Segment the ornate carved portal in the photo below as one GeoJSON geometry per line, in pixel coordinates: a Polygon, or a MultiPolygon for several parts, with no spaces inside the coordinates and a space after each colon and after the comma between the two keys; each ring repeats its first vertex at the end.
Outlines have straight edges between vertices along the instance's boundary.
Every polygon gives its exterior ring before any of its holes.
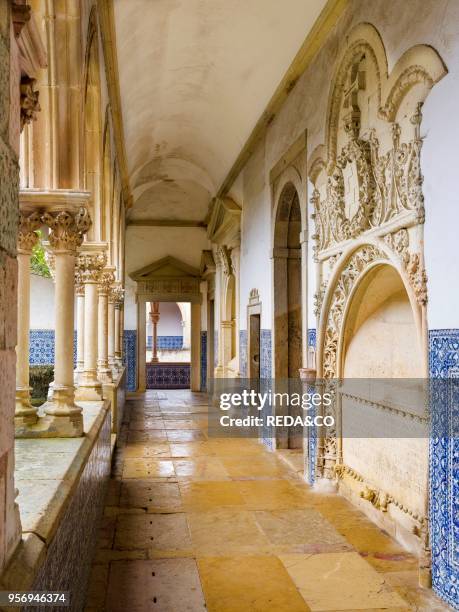
{"type": "MultiPolygon", "coordinates": [[[[407,51],[395,65],[390,76],[384,47],[377,31],[369,24],[361,24],[350,33],[332,81],[326,121],[326,142],[315,149],[308,160],[309,176],[313,186],[312,197],[314,232],[314,256],[317,263],[317,289],[314,297],[317,320],[318,378],[336,389],[335,381],[343,376],[346,342],[358,327],[346,328],[360,302],[353,299],[370,270],[384,267],[393,270],[405,295],[415,328],[425,376],[427,371],[425,307],[428,299],[427,280],[423,256],[424,199],[422,190],[423,178],[421,168],[422,138],[421,134],[422,106],[432,86],[447,72],[437,53],[430,47],[420,45],[407,51]]],[[[399,492],[383,490],[383,476],[368,469],[343,451],[342,431],[331,429],[319,440],[315,459],[318,477],[358,482],[362,499],[387,514],[396,506],[414,519],[413,529],[420,534],[426,517],[422,501],[425,491],[411,497],[416,510],[403,501],[399,492]]],[[[389,276],[375,275],[375,283],[389,276]]],[[[337,411],[341,409],[341,399],[337,398],[337,411]]],[[[385,289],[381,286],[378,290],[382,296],[385,289]]],[[[363,325],[359,337],[364,336],[363,325]]]]}

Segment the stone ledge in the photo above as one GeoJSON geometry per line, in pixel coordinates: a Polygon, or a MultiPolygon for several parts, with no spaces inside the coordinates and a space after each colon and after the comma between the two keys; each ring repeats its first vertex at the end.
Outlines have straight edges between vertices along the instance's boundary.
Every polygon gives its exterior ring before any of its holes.
{"type": "MultiPolygon", "coordinates": [[[[17,499],[19,506],[23,533],[22,540],[0,580],[0,590],[26,590],[31,588],[40,568],[46,559],[47,550],[61,523],[66,510],[80,482],[80,478],[110,410],[110,401],[100,402],[77,402],[83,409],[85,437],[80,438],[28,439],[16,440],[16,458],[15,483],[20,492],[17,499]]],[[[11,612],[14,608],[7,608],[11,612]]]]}

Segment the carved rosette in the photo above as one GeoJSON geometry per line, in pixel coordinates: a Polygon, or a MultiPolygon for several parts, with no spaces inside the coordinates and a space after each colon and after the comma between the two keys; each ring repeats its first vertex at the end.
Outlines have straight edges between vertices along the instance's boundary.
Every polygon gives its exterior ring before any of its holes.
{"type": "Polygon", "coordinates": [[[80,271],[83,284],[90,283],[99,283],[101,272],[105,268],[107,261],[106,253],[102,253],[83,253],[78,256],[77,261],[77,266],[80,271]]]}
{"type": "Polygon", "coordinates": [[[53,211],[47,211],[42,216],[42,222],[49,227],[50,231],[49,236],[49,242],[52,249],[56,251],[67,251],[76,254],[76,250],[82,243],[84,234],[88,231],[91,225],[91,219],[88,210],[83,207],[77,212],[69,210],[53,211]]]}
{"type": "Polygon", "coordinates": [[[39,242],[39,236],[36,231],[41,227],[42,223],[40,215],[38,212],[28,212],[20,211],[19,216],[19,224],[17,240],[18,250],[21,253],[30,254],[33,248],[39,242]]]}

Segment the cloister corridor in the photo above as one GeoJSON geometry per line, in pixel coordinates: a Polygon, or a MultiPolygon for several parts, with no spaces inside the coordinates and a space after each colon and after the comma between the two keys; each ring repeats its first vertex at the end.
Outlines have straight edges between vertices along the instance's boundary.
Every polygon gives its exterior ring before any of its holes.
{"type": "Polygon", "coordinates": [[[86,612],[142,612],[146,611],[175,612],[207,610],[211,612],[338,610],[436,611],[449,609],[429,591],[418,587],[418,561],[342,497],[313,492],[283,460],[255,440],[208,438],[207,433],[207,394],[184,391],[148,392],[128,401],[98,537],[98,547],[92,568],[86,612]]]}

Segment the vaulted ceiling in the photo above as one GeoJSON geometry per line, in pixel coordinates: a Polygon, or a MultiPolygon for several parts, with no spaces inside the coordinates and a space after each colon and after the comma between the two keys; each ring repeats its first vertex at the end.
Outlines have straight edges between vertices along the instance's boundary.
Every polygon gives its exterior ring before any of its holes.
{"type": "Polygon", "coordinates": [[[122,115],[128,167],[134,203],[130,215],[132,219],[168,219],[200,221],[205,217],[210,199],[218,190],[283,76],[325,4],[325,0],[113,0],[116,32],[122,115]]]}

